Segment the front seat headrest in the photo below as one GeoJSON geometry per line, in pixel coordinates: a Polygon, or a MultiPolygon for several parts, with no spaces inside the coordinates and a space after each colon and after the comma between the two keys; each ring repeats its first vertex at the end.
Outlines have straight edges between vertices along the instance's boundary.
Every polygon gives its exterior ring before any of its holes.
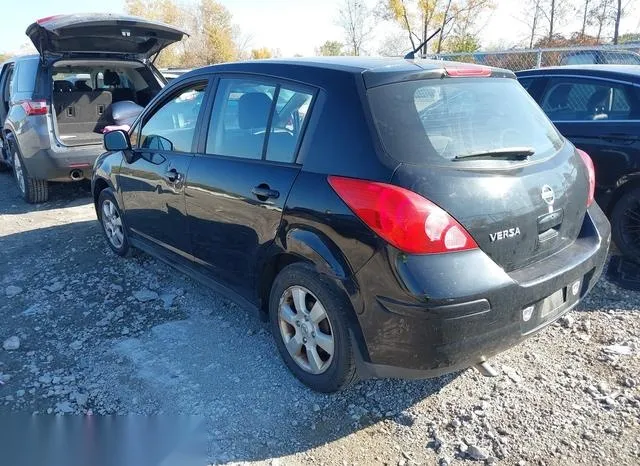
{"type": "Polygon", "coordinates": [[[260,92],[252,92],[242,95],[238,102],[238,122],[241,129],[262,129],[266,128],[272,104],[272,100],[267,94],[260,92]]]}

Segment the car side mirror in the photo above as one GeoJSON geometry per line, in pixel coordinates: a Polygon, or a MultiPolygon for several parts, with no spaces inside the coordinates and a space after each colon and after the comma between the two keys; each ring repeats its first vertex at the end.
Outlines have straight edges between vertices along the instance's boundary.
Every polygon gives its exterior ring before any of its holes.
{"type": "Polygon", "coordinates": [[[116,130],[108,132],[104,136],[104,146],[107,151],[126,151],[131,150],[131,145],[128,133],[122,130],[116,130]]]}

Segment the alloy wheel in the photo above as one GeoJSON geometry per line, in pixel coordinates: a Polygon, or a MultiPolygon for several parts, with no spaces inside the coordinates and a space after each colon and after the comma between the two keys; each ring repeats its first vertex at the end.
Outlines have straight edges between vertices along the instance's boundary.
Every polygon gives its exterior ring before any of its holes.
{"type": "Polygon", "coordinates": [[[324,307],[317,297],[307,289],[301,286],[292,286],[285,290],[280,299],[278,313],[278,322],[281,335],[286,348],[289,354],[299,367],[311,374],[321,374],[329,368],[333,359],[335,342],[330,320],[324,307]]]}
{"type": "Polygon", "coordinates": [[[106,199],[102,205],[102,213],[101,218],[103,227],[107,237],[111,244],[117,249],[122,248],[124,243],[124,235],[121,217],[117,208],[110,199],[106,199]]]}

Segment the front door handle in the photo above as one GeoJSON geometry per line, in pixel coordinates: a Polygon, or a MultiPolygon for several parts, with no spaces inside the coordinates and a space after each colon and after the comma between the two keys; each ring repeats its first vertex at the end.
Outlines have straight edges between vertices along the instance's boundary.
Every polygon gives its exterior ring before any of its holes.
{"type": "Polygon", "coordinates": [[[252,189],[252,193],[261,201],[265,201],[270,198],[275,199],[279,197],[280,193],[276,190],[272,190],[267,184],[262,184],[257,186],[252,189]]]}
{"type": "Polygon", "coordinates": [[[166,181],[170,183],[174,183],[180,180],[181,176],[181,175],[175,168],[171,168],[164,173],[163,177],[166,181]]]}

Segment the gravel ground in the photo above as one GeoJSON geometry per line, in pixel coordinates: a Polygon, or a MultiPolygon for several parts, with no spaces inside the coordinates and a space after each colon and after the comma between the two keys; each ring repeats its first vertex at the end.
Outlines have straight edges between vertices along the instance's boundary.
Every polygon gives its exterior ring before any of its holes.
{"type": "Polygon", "coordinates": [[[496,357],[493,363],[502,372],[498,378],[483,378],[473,369],[427,381],[368,380],[343,393],[323,396],[305,389],[282,365],[266,326],[254,315],[143,253],[124,260],[111,253],[102,237],[86,186],[55,186],[50,203],[28,207],[20,198],[9,174],[0,174],[0,342],[0,414],[17,412],[47,414],[182,414],[203,416],[206,421],[208,457],[212,463],[321,464],[465,464],[474,461],[489,464],[597,464],[640,465],[640,294],[620,289],[603,278],[581,307],[523,344],[496,357]]]}

